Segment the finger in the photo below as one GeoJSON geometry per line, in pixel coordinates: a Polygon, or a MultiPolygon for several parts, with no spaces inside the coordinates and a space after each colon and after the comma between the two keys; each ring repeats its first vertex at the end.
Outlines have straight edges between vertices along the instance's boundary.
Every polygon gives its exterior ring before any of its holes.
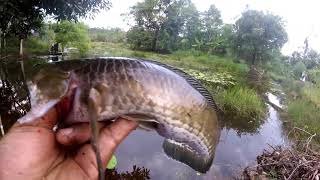
{"type": "Polygon", "coordinates": [[[22,124],[17,122],[13,127],[30,126],[34,126],[41,127],[52,130],[53,128],[56,124],[58,119],[58,115],[56,110],[55,108],[51,108],[46,114],[40,118],[34,120],[34,121],[22,124]]]}
{"type": "Polygon", "coordinates": [[[106,165],[112,156],[112,155],[116,148],[129,134],[132,130],[136,129],[138,125],[137,122],[124,119],[119,119],[113,123],[109,126],[107,126],[101,130],[98,141],[98,143],[100,151],[103,164],[106,165]]]}
{"type": "MultiPolygon", "coordinates": [[[[123,119],[120,119],[110,125],[103,128],[100,132],[98,143],[103,164],[105,166],[110,159],[115,149],[119,144],[130,132],[136,128],[138,124],[136,122],[123,119]]],[[[87,144],[80,149],[77,153],[75,160],[81,167],[85,171],[88,176],[93,178],[97,178],[98,174],[96,159],[95,154],[90,144],[87,144]]]]}
{"type": "MultiPolygon", "coordinates": [[[[59,143],[63,145],[75,145],[82,144],[90,140],[91,136],[91,128],[89,123],[78,123],[80,124],[75,124],[70,127],[62,129],[60,129],[57,131],[56,138],[59,143]]],[[[99,132],[108,122],[107,123],[103,122],[104,123],[97,123],[98,127],[97,128],[99,132]]]]}
{"type": "Polygon", "coordinates": [[[65,145],[75,145],[84,143],[89,140],[91,136],[91,132],[89,123],[80,123],[64,129],[59,129],[56,135],[56,138],[59,143],[65,145]]]}

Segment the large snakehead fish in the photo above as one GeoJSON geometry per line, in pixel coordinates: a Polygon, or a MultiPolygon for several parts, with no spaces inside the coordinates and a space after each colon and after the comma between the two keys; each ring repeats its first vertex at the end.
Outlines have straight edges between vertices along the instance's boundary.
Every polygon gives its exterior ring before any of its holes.
{"type": "Polygon", "coordinates": [[[90,122],[89,96],[93,97],[94,101],[94,106],[97,107],[97,121],[103,121],[113,120],[120,117],[139,122],[140,126],[157,131],[158,134],[166,138],[163,144],[163,148],[165,153],[172,158],[184,163],[196,170],[203,173],[207,171],[210,167],[214,158],[215,148],[219,139],[220,131],[216,109],[216,105],[212,97],[206,89],[196,80],[187,74],[180,70],[164,64],[155,61],[124,58],[97,58],[93,59],[72,60],[35,66],[33,75],[27,77],[27,84],[30,92],[31,100],[31,110],[23,117],[19,121],[20,123],[29,122],[38,117],[40,117],[63,99],[68,99],[71,103],[71,108],[63,123],[71,124],[81,122],[90,122]]]}

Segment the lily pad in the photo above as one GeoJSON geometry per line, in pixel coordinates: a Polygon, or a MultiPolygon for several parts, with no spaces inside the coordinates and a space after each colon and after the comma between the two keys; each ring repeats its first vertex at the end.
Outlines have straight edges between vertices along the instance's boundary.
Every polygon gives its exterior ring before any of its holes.
{"type": "Polygon", "coordinates": [[[107,168],[108,169],[114,169],[115,168],[117,164],[117,160],[115,155],[112,155],[112,156],[108,163],[107,168]]]}

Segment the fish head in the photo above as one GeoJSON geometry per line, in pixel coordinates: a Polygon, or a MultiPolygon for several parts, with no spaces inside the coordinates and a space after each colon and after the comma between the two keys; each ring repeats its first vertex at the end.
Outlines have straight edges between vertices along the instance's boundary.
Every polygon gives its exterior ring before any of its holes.
{"type": "Polygon", "coordinates": [[[31,110],[23,117],[19,119],[19,123],[24,123],[31,122],[36,119],[42,116],[58,103],[65,97],[70,94],[70,89],[72,89],[70,86],[71,77],[71,73],[60,69],[54,66],[45,66],[41,68],[36,70],[31,77],[27,78],[26,81],[29,91],[30,98],[31,104],[31,110]]]}

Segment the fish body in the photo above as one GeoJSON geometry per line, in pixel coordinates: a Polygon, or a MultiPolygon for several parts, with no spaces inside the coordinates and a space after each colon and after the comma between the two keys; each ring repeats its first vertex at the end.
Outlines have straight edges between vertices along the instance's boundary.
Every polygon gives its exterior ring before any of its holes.
{"type": "Polygon", "coordinates": [[[166,138],[163,147],[167,155],[188,165],[199,172],[206,172],[210,167],[214,158],[215,148],[219,139],[220,130],[216,110],[216,106],[211,96],[206,89],[202,87],[200,83],[185,73],[179,70],[169,66],[155,61],[131,59],[127,58],[95,58],[97,59],[75,60],[47,65],[48,67],[40,69],[27,83],[30,90],[32,110],[25,116],[18,121],[25,122],[29,121],[36,116],[40,116],[50,108],[58,103],[64,98],[70,97],[72,106],[65,119],[65,123],[70,124],[81,122],[90,122],[88,103],[88,98],[92,92],[96,108],[98,121],[106,121],[115,119],[121,117],[131,120],[138,121],[142,127],[155,130],[162,136],[166,138]]]}

